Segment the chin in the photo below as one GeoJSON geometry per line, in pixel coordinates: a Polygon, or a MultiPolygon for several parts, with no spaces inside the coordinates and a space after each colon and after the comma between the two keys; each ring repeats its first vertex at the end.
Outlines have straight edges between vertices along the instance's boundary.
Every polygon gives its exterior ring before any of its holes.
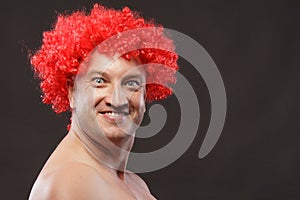
{"type": "Polygon", "coordinates": [[[123,149],[125,146],[126,150],[131,150],[127,148],[129,144],[130,147],[133,141],[134,141],[134,137],[120,130],[119,131],[109,132],[110,133],[106,132],[104,133],[107,139],[113,143],[115,145],[123,149]]]}
{"type": "Polygon", "coordinates": [[[134,136],[134,131],[133,131],[129,128],[125,127],[121,125],[113,124],[112,124],[107,127],[102,127],[103,134],[108,138],[116,138],[114,139],[121,138],[119,139],[125,138],[123,139],[128,138],[134,136]]]}

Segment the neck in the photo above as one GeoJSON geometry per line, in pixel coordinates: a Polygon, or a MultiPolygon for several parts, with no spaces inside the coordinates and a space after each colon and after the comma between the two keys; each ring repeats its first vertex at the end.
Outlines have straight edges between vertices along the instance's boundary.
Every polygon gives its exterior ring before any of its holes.
{"type": "Polygon", "coordinates": [[[118,140],[117,139],[111,140],[105,137],[102,133],[98,133],[97,137],[94,135],[90,135],[86,133],[73,121],[70,130],[68,134],[75,136],[83,145],[83,146],[89,153],[98,163],[99,165],[103,166],[109,170],[117,175],[119,179],[124,179],[124,174],[126,171],[126,167],[128,160],[129,154],[132,147],[134,141],[134,137],[132,136],[126,139],[122,139],[118,140]]]}

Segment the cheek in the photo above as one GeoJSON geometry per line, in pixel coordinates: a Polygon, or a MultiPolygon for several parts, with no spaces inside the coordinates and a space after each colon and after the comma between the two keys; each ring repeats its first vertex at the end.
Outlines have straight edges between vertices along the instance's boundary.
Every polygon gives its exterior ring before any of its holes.
{"type": "Polygon", "coordinates": [[[91,100],[92,104],[91,105],[95,107],[97,107],[102,101],[105,98],[106,94],[105,96],[105,91],[102,89],[98,88],[94,88],[91,97],[92,95],[91,100]]]}
{"type": "Polygon", "coordinates": [[[133,107],[138,111],[140,115],[143,115],[145,111],[145,103],[144,94],[142,93],[138,93],[134,94],[131,98],[131,102],[133,107]]]}
{"type": "Polygon", "coordinates": [[[95,96],[95,91],[91,88],[87,88],[79,90],[76,91],[75,102],[76,107],[74,108],[79,112],[83,112],[90,109],[90,107],[94,104],[95,96]]]}

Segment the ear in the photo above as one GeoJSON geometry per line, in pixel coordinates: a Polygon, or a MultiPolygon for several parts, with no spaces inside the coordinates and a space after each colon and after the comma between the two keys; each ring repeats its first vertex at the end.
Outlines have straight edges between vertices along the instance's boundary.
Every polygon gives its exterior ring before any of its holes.
{"type": "Polygon", "coordinates": [[[75,102],[74,101],[74,82],[72,78],[68,78],[66,83],[68,94],[69,103],[71,111],[74,109],[75,102]]]}
{"type": "Polygon", "coordinates": [[[147,110],[147,107],[148,103],[146,98],[147,96],[146,92],[147,92],[145,88],[144,91],[144,115],[147,110]]]}
{"type": "Polygon", "coordinates": [[[144,102],[144,110],[143,114],[145,114],[147,110],[146,102],[144,102]]]}

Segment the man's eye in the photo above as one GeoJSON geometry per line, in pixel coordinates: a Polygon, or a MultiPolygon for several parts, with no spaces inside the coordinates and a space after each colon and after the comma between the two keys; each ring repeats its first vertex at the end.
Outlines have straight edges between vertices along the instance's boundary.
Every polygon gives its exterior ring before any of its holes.
{"type": "Polygon", "coordinates": [[[130,87],[134,87],[135,88],[140,86],[140,83],[138,81],[130,80],[132,81],[127,81],[126,84],[126,86],[130,87]]]}
{"type": "Polygon", "coordinates": [[[105,83],[104,79],[99,77],[95,78],[94,77],[93,81],[95,84],[100,85],[105,83]]]}

